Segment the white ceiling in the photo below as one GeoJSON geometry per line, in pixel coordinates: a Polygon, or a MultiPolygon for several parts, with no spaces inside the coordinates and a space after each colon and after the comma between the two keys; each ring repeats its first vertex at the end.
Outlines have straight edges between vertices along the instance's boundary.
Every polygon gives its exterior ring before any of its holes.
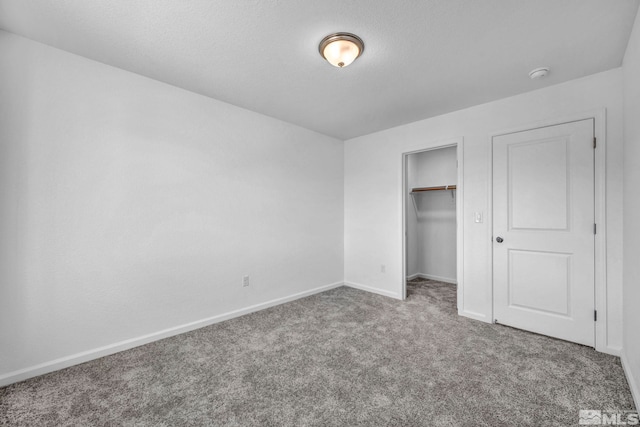
{"type": "Polygon", "coordinates": [[[29,0],[0,0],[0,28],[83,56],[342,139],[346,139],[550,85],[620,66],[639,2],[635,0],[394,0],[29,0]],[[365,41],[365,53],[348,68],[338,70],[324,61],[316,50],[324,35],[339,31],[354,32],[365,41]],[[531,81],[527,72],[539,66],[550,66],[552,70],[545,80],[531,81]]]}

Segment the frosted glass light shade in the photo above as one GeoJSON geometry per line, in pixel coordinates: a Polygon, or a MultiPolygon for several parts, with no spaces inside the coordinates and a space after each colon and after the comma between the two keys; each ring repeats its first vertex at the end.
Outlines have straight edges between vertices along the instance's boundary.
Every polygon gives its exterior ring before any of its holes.
{"type": "Polygon", "coordinates": [[[335,33],[324,38],[319,45],[320,54],[332,65],[340,68],[348,66],[350,64],[361,55],[364,49],[364,44],[360,38],[350,33],[335,33]]]}

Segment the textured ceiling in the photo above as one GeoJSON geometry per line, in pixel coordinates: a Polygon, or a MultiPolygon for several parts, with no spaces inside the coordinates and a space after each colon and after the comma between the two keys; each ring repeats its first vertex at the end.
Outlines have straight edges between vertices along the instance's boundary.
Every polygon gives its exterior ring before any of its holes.
{"type": "Polygon", "coordinates": [[[421,0],[392,1],[386,0],[69,0],[0,0],[0,28],[5,30],[83,56],[342,139],[346,139],[621,66],[639,0],[421,0]],[[353,32],[365,40],[365,53],[348,68],[338,70],[324,61],[317,52],[318,43],[326,34],[339,31],[353,32]],[[539,66],[549,66],[553,69],[545,80],[531,81],[527,72],[539,66]]]}

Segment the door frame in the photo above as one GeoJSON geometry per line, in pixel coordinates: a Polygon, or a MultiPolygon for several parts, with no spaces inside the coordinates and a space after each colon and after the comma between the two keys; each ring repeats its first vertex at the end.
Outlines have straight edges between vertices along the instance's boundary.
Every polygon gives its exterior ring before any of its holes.
{"type": "Polygon", "coordinates": [[[552,118],[490,133],[488,156],[490,171],[488,194],[488,211],[487,220],[490,221],[488,241],[490,282],[491,286],[491,319],[494,320],[494,292],[493,251],[493,142],[495,137],[503,135],[584,120],[593,119],[594,123],[594,135],[597,140],[597,145],[594,151],[594,216],[598,231],[595,235],[594,284],[594,302],[598,317],[595,323],[595,350],[614,355],[620,355],[621,348],[609,347],[607,337],[607,283],[606,260],[606,237],[607,233],[606,214],[606,108],[601,108],[584,112],[552,118]]]}
{"type": "Polygon", "coordinates": [[[401,229],[402,243],[402,266],[401,270],[402,276],[400,283],[399,295],[401,300],[406,300],[406,281],[407,275],[406,266],[407,256],[406,249],[407,239],[406,208],[408,199],[407,164],[409,155],[443,148],[456,147],[457,168],[456,199],[456,260],[457,304],[458,309],[463,306],[462,303],[464,280],[463,274],[464,268],[463,259],[464,201],[463,193],[464,161],[464,137],[458,137],[445,140],[441,140],[428,143],[419,148],[401,154],[401,171],[402,175],[401,179],[402,185],[401,197],[402,213],[401,229]]]}

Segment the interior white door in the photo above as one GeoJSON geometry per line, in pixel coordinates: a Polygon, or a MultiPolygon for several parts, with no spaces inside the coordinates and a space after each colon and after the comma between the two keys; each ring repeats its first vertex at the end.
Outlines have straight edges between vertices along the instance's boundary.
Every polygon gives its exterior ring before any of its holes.
{"type": "Polygon", "coordinates": [[[595,347],[594,299],[595,281],[594,275],[595,233],[594,216],[594,122],[590,119],[493,137],[493,232],[494,320],[498,323],[595,347]]]}

